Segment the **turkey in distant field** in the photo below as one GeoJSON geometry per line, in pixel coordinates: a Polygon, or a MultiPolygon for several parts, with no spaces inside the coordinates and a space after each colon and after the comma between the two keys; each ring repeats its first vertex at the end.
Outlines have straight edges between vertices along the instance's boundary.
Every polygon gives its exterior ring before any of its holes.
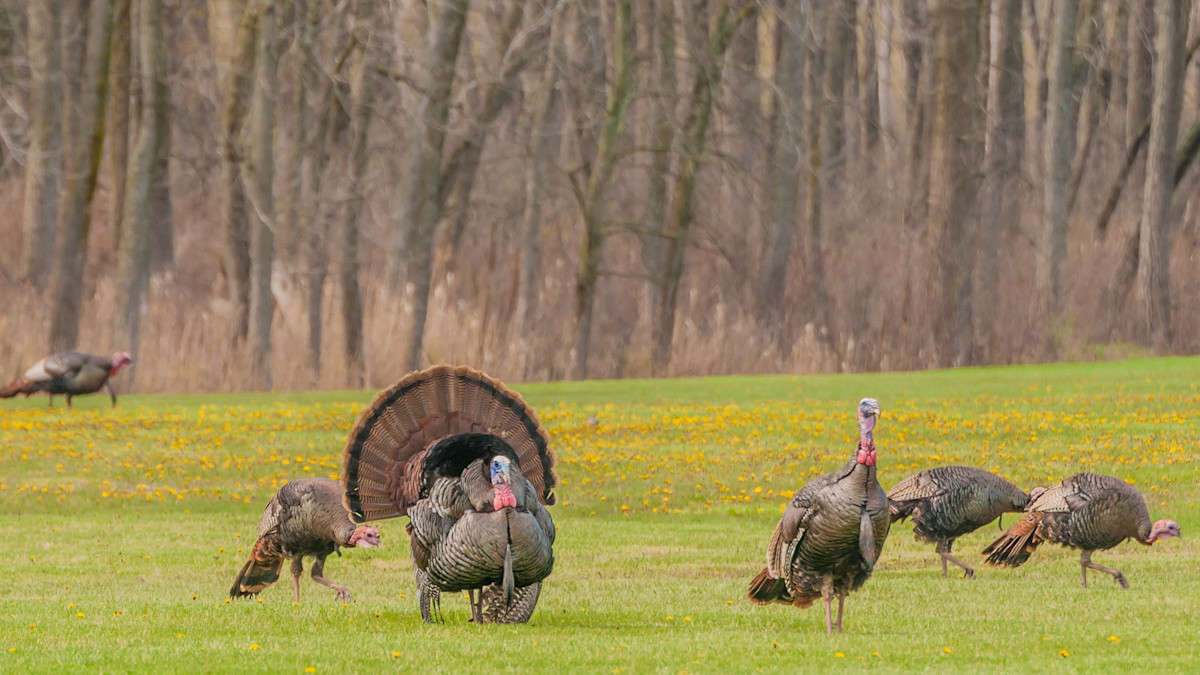
{"type": "Polygon", "coordinates": [[[1092,569],[1109,574],[1124,588],[1130,588],[1122,572],[1090,562],[1092,551],[1112,548],[1130,538],[1148,546],[1161,539],[1180,536],[1180,527],[1174,520],[1164,519],[1152,523],[1144,498],[1137,490],[1123,480],[1112,476],[1090,473],[1081,473],[1067,478],[1036,496],[1026,508],[1026,513],[1000,537],[983,550],[989,564],[1015,567],[1025,562],[1041,542],[1048,541],[1081,549],[1082,586],[1087,588],[1087,569],[1092,569]]]}
{"type": "Polygon", "coordinates": [[[344,453],[342,477],[346,505],[357,523],[406,515],[421,615],[426,622],[440,616],[440,593],[468,590],[473,621],[503,623],[527,622],[536,606],[542,582],[552,571],[555,528],[545,504],[554,505],[557,480],[547,434],[520,396],[484,373],[465,367],[437,366],[410,374],[379,395],[358,420],[344,453]]]}
{"type": "Polygon", "coordinates": [[[314,581],[335,590],[337,599],[350,602],[351,597],[346,588],[323,577],[323,568],[326,557],[344,547],[372,548],[380,545],[380,534],[374,527],[356,526],[343,505],[343,493],[339,481],[323,478],[304,478],[289,482],[279,489],[267,506],[260,520],[257,540],[247,561],[240,571],[230,591],[230,597],[251,597],[277,581],[284,561],[290,558],[295,600],[300,598],[299,586],[304,556],[315,556],[310,572],[314,581]]]}
{"type": "MultiPolygon", "coordinates": [[[[951,554],[952,546],[956,538],[969,533],[996,519],[1006,512],[1021,512],[1031,497],[998,475],[977,468],[962,466],[946,466],[925,470],[906,478],[891,488],[887,494],[892,523],[912,516],[916,540],[936,544],[936,551],[941,557],[943,577],[947,577],[947,560],[964,569],[966,578],[974,577],[974,569],[951,554]]],[[[1036,488],[1032,494],[1036,496],[1043,488],[1036,488]]]]}
{"type": "Polygon", "coordinates": [[[870,576],[887,537],[890,521],[886,495],[876,478],[876,452],[872,432],[880,409],[875,399],[863,398],[858,407],[859,441],[852,459],[838,470],[811,480],[795,495],[777,527],[768,547],[766,568],[750,582],[747,598],[758,604],[781,603],[807,609],[819,597],[824,603],[827,632],[841,631],[845,596],[863,585],[870,576]],[[836,625],[832,619],[831,601],[835,594],[839,598],[836,625]]]}
{"type": "Polygon", "coordinates": [[[0,398],[10,398],[22,393],[26,398],[31,394],[44,391],[49,394],[51,408],[55,394],[65,394],[68,407],[72,407],[72,397],[94,393],[103,387],[107,389],[114,407],[117,401],[117,396],[110,379],[133,360],[131,354],[125,351],[114,352],[111,359],[79,351],[67,351],[53,354],[34,364],[22,375],[0,390],[0,398]]]}

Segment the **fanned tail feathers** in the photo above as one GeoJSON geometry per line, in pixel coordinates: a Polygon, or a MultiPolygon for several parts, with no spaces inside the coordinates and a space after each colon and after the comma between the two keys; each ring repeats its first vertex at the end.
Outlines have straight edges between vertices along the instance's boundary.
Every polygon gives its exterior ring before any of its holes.
{"type": "Polygon", "coordinates": [[[361,415],[350,434],[343,454],[342,479],[346,505],[355,523],[401,516],[420,498],[423,461],[432,443],[448,436],[467,433],[486,433],[503,439],[517,454],[520,472],[531,482],[543,503],[554,504],[557,479],[548,436],[534,413],[518,395],[500,382],[479,371],[463,366],[442,365],[410,373],[381,393],[361,415]]]}
{"type": "Polygon", "coordinates": [[[285,559],[278,547],[272,542],[261,538],[253,548],[249,559],[241,569],[230,591],[230,598],[254,596],[278,580],[281,568],[285,559]]]}
{"type": "Polygon", "coordinates": [[[1003,534],[984,549],[981,554],[988,556],[986,560],[987,564],[1015,567],[1024,563],[1043,540],[1037,533],[1043,517],[1041,512],[1028,512],[1014,524],[1003,534]]]}

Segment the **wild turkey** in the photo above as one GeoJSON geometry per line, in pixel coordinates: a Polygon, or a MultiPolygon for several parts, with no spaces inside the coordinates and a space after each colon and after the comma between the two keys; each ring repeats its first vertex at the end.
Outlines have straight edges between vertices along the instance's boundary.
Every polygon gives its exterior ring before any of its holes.
{"type": "Polygon", "coordinates": [[[859,441],[853,458],[837,471],[815,478],[796,493],[775,531],[768,546],[766,568],[750,582],[747,598],[758,604],[781,603],[807,609],[819,596],[824,602],[827,633],[841,632],[845,596],[863,585],[871,574],[889,531],[890,523],[886,494],[876,479],[876,451],[873,439],[873,429],[880,409],[875,399],[863,398],[858,407],[859,441]],[[831,602],[835,594],[839,600],[836,625],[832,619],[831,602]]]}
{"type": "Polygon", "coordinates": [[[335,551],[341,556],[340,547],[374,548],[380,545],[380,535],[376,527],[356,526],[343,506],[343,492],[339,481],[323,478],[305,478],[291,481],[280,488],[268,504],[259,522],[258,537],[249,559],[241,569],[230,591],[230,597],[252,597],[277,580],[284,561],[290,558],[295,600],[300,598],[299,586],[304,556],[315,556],[310,572],[314,581],[335,590],[338,599],[347,603],[352,598],[346,588],[323,577],[323,568],[326,557],[335,551]]]}
{"type": "Polygon", "coordinates": [[[133,361],[131,354],[125,351],[117,351],[109,358],[78,351],[67,351],[53,354],[37,362],[22,375],[0,390],[0,398],[11,398],[19,394],[26,396],[41,391],[49,393],[49,403],[52,408],[55,394],[65,394],[68,408],[72,408],[72,397],[94,393],[103,387],[107,389],[114,408],[118,397],[109,379],[133,361]]]}
{"type": "Polygon", "coordinates": [[[1119,478],[1093,473],[1080,473],[1065,479],[1031,500],[1024,515],[1001,536],[982,551],[989,564],[1015,567],[1025,562],[1043,540],[1081,549],[1082,587],[1087,588],[1087,569],[1092,569],[1109,574],[1124,588],[1130,587],[1121,571],[1091,563],[1092,551],[1112,548],[1130,537],[1148,546],[1159,540],[1180,535],[1180,527],[1174,520],[1164,519],[1152,523],[1143,497],[1135,488],[1119,478]]]}
{"type": "MultiPolygon", "coordinates": [[[[892,523],[912,516],[916,540],[936,544],[936,551],[941,557],[943,578],[947,577],[947,560],[964,569],[966,578],[974,577],[974,569],[951,554],[952,546],[956,538],[969,533],[991,522],[1004,513],[1022,511],[1031,497],[1008,481],[990,472],[967,466],[945,466],[922,471],[906,478],[891,488],[887,494],[892,523]]],[[[1045,488],[1036,488],[1031,494],[1035,495],[1045,488]]]]}
{"type": "Polygon", "coordinates": [[[542,581],[552,572],[555,527],[545,506],[554,504],[557,478],[546,432],[520,396],[484,373],[465,367],[437,366],[408,374],[391,388],[379,394],[352,430],[343,457],[342,479],[346,505],[356,523],[406,515],[421,615],[427,623],[440,616],[440,593],[468,590],[474,622],[518,623],[527,621],[536,607],[542,581]]]}

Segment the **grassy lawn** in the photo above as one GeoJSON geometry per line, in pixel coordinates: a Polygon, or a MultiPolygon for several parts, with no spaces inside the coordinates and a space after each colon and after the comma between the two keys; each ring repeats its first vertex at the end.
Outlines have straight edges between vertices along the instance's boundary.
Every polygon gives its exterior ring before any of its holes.
{"type": "MultiPolygon", "coordinates": [[[[261,510],[280,483],[306,475],[337,476],[344,437],[373,392],[169,397],[128,395],[114,412],[102,396],[78,399],[76,410],[47,410],[45,398],[0,402],[0,527],[5,573],[0,581],[0,671],[377,672],[383,670],[601,672],[821,671],[841,667],[877,671],[1193,671],[1200,660],[1200,512],[1200,465],[1195,458],[1200,396],[1200,358],[828,377],[758,377],[515,385],[537,410],[554,441],[561,479],[556,566],[529,626],[471,626],[465,598],[444,598],[445,625],[423,625],[417,610],[403,519],[381,522],[384,548],[330,558],[325,573],[351,590],[355,603],[335,603],[332,592],[303,579],[300,604],[293,604],[287,575],[257,601],[227,601],[228,588],[251,547],[261,510]],[[807,479],[844,463],[854,447],[856,402],[869,394],[884,408],[875,433],[884,488],[922,468],[958,462],[995,470],[1027,489],[1082,470],[1112,473],[1137,484],[1154,516],[1178,519],[1185,536],[1148,547],[1128,542],[1093,559],[1124,571],[1133,588],[1124,592],[1109,578],[1093,575],[1089,590],[1079,586],[1078,553],[1047,544],[1018,570],[979,568],[977,580],[942,579],[933,546],[916,544],[909,523],[894,526],[872,580],[847,602],[846,634],[825,636],[822,611],[753,606],[744,599],[745,584],[763,567],[764,547],[787,500],[807,479]]],[[[993,525],[959,540],[955,550],[968,561],[999,532],[993,525]]]]}

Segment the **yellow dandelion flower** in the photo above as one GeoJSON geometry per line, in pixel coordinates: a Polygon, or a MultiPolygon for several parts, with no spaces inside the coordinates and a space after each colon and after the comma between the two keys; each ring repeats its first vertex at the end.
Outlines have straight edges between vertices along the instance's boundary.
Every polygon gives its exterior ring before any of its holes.
{"type": "Polygon", "coordinates": [[[178,639],[180,639],[184,638],[185,634],[183,633],[177,633],[175,637],[178,639]]]}
{"type": "Polygon", "coordinates": [[[946,654],[952,654],[953,652],[951,648],[947,646],[948,647],[943,647],[943,652],[946,654]]]}
{"type": "Polygon", "coordinates": [[[1120,638],[1114,635],[1110,635],[1108,638],[1109,641],[1114,642],[1120,642],[1120,638]]]}
{"type": "Polygon", "coordinates": [[[400,656],[400,652],[398,651],[394,651],[390,653],[393,658],[397,658],[400,656]]]}
{"type": "Polygon", "coordinates": [[[837,658],[844,658],[845,654],[842,652],[837,652],[833,655],[837,658]]]}
{"type": "Polygon", "coordinates": [[[261,648],[261,644],[255,643],[250,645],[249,645],[248,649],[251,650],[257,650],[261,648]]]}

